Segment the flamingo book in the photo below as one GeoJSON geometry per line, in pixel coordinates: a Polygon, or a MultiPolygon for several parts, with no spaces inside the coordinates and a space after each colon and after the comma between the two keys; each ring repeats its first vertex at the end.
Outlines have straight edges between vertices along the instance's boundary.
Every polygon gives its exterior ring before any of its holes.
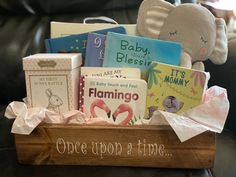
{"type": "Polygon", "coordinates": [[[106,67],[81,67],[80,78],[80,85],[79,104],[79,110],[82,111],[83,111],[84,93],[84,88],[83,90],[84,84],[84,77],[90,76],[95,77],[100,77],[119,78],[129,78],[140,79],[141,77],[141,73],[140,69],[136,68],[124,68],[106,67]]]}
{"type": "Polygon", "coordinates": [[[86,115],[93,117],[103,117],[107,121],[114,124],[124,125],[133,124],[137,124],[141,122],[140,120],[144,117],[145,112],[146,96],[147,85],[144,80],[136,79],[121,79],[94,77],[85,77],[84,82],[84,100],[87,100],[83,104],[83,109],[86,115]]]}
{"type": "Polygon", "coordinates": [[[201,71],[185,68],[177,66],[170,65],[157,62],[152,62],[149,72],[147,93],[146,112],[145,117],[147,118],[152,116],[153,112],[156,110],[163,110],[165,111],[179,114],[200,104],[201,104],[207,85],[208,81],[210,77],[209,73],[201,71]]]}

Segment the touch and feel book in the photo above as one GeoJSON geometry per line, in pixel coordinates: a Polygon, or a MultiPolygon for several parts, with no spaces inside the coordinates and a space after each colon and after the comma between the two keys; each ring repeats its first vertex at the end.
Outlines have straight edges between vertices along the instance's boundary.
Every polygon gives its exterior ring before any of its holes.
{"type": "Polygon", "coordinates": [[[112,78],[90,77],[85,77],[84,81],[84,100],[87,100],[83,104],[84,111],[87,116],[94,117],[102,117],[107,121],[113,124],[125,125],[138,123],[143,118],[145,113],[146,95],[147,84],[144,80],[136,79],[116,79],[112,78]]]}
{"type": "Polygon", "coordinates": [[[94,33],[89,33],[88,36],[87,40],[87,44],[85,56],[85,62],[84,66],[99,67],[101,67],[103,62],[104,53],[105,45],[106,35],[94,33]]]}
{"type": "Polygon", "coordinates": [[[165,64],[157,62],[152,62],[149,72],[148,83],[147,95],[146,110],[146,118],[151,117],[154,111],[159,110],[163,110],[169,112],[180,114],[202,103],[203,98],[207,85],[208,81],[210,77],[209,73],[197,70],[190,69],[182,67],[165,64]]]}
{"type": "MultiPolygon", "coordinates": [[[[88,33],[81,33],[83,34],[72,35],[64,37],[55,38],[51,39],[46,39],[45,42],[46,48],[48,53],[81,53],[83,58],[84,58],[86,49],[88,33]]],[[[95,31],[93,32],[100,34],[107,34],[107,32],[111,31],[117,33],[121,33],[126,34],[126,31],[124,27],[120,26],[118,27],[111,28],[95,31]]]]}
{"type": "Polygon", "coordinates": [[[80,70],[81,70],[81,74],[79,75],[83,76],[102,77],[119,78],[134,78],[139,79],[141,78],[141,74],[140,69],[136,68],[125,68],[107,67],[81,67],[80,70]]]}
{"type": "Polygon", "coordinates": [[[146,79],[148,70],[152,61],[157,61],[169,64],[175,65],[179,65],[180,58],[182,50],[181,44],[175,42],[165,41],[154,39],[142,37],[119,34],[108,32],[106,40],[105,52],[104,56],[103,65],[105,67],[136,67],[141,69],[142,74],[142,78],[146,79]]]}
{"type": "Polygon", "coordinates": [[[136,68],[124,68],[106,67],[81,67],[80,70],[80,85],[79,104],[79,110],[83,112],[84,92],[84,78],[89,76],[94,77],[101,77],[118,78],[122,79],[121,78],[125,79],[128,78],[139,79],[141,78],[141,74],[140,69],[136,68]]]}

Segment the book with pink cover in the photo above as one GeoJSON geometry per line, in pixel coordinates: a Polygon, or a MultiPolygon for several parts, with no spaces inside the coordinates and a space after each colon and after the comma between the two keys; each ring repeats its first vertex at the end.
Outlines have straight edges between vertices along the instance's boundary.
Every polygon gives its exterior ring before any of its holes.
{"type": "Polygon", "coordinates": [[[88,77],[84,77],[84,98],[83,109],[85,114],[90,117],[101,117],[105,120],[113,124],[123,125],[134,124],[138,124],[143,119],[145,112],[146,96],[147,84],[144,80],[136,79],[118,79],[110,78],[88,77]]]}

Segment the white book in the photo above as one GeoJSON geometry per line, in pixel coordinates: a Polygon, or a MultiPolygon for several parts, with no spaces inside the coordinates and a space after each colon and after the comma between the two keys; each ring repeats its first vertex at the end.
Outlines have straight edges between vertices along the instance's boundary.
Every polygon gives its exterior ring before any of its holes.
{"type": "Polygon", "coordinates": [[[141,77],[141,72],[139,68],[125,68],[107,67],[81,67],[81,76],[85,76],[102,77],[120,78],[133,78],[140,79],[141,77]]]}
{"type": "Polygon", "coordinates": [[[84,97],[83,98],[84,92],[84,81],[85,77],[102,77],[126,79],[128,78],[139,79],[141,78],[141,72],[139,68],[124,68],[106,67],[81,67],[80,78],[79,84],[80,82],[79,99],[79,110],[82,111],[83,111],[83,107],[84,97]]]}
{"type": "Polygon", "coordinates": [[[105,120],[113,124],[124,125],[128,125],[139,124],[143,118],[145,113],[146,97],[147,84],[144,80],[138,79],[121,79],[94,77],[85,77],[84,82],[84,96],[83,109],[86,115],[90,117],[101,117],[105,120]]]}
{"type": "Polygon", "coordinates": [[[91,24],[76,23],[60,22],[56,22],[52,21],[50,24],[51,30],[51,35],[50,33],[51,38],[63,37],[74,34],[78,34],[95,31],[103,29],[116,27],[119,26],[124,26],[127,32],[127,34],[132,35],[136,35],[136,24],[122,24],[116,25],[118,24],[102,23],[95,23],[91,24]]]}

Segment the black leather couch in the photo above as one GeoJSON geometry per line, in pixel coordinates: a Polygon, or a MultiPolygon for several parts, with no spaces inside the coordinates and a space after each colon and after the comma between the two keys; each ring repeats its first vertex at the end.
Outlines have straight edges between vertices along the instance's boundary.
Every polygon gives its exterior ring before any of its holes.
{"type": "Polygon", "coordinates": [[[18,163],[16,153],[13,134],[10,133],[12,122],[4,117],[5,108],[11,102],[15,100],[21,100],[26,94],[24,76],[22,69],[22,57],[32,54],[41,52],[45,52],[44,39],[49,38],[50,26],[50,21],[81,22],[85,17],[98,16],[102,15],[110,17],[121,23],[136,23],[137,11],[142,0],[100,0],[96,1],[90,0],[16,0],[0,0],[0,170],[0,176],[3,177],[44,177],[48,176],[52,177],[73,176],[118,176],[173,177],[236,177],[236,119],[236,102],[235,98],[236,82],[234,78],[236,74],[236,58],[228,58],[226,64],[219,66],[214,65],[210,62],[206,62],[206,70],[211,72],[211,76],[210,85],[218,85],[227,88],[228,92],[228,96],[231,104],[229,115],[223,133],[217,135],[217,142],[215,164],[212,169],[199,169],[195,170],[189,169],[170,169],[148,168],[117,167],[85,166],[42,166],[22,165],[18,163]]]}

